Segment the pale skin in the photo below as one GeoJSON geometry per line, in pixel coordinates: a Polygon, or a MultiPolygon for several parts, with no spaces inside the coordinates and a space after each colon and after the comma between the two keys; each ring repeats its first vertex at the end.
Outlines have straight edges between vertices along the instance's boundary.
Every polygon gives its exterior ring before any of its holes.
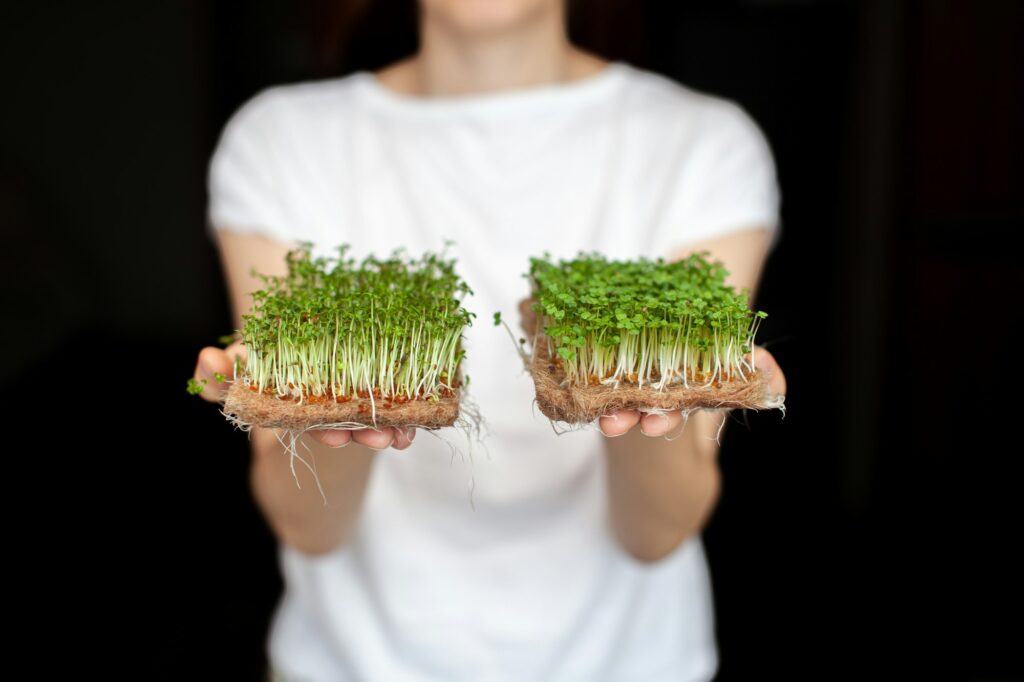
{"type": "MultiPolygon", "coordinates": [[[[376,73],[382,84],[400,93],[425,97],[477,93],[576,80],[598,73],[608,62],[568,43],[560,0],[422,0],[421,51],[376,73]]],[[[702,411],[692,413],[682,434],[669,441],[682,427],[682,415],[642,415],[633,411],[621,411],[600,419],[598,425],[605,437],[605,459],[608,473],[609,529],[625,552],[640,562],[659,561],[704,527],[721,493],[717,436],[723,415],[702,411]]],[[[325,506],[310,472],[298,466],[299,489],[275,430],[255,427],[251,431],[252,455],[250,482],[256,502],[278,539],[311,556],[328,553],[347,541],[356,523],[377,450],[408,448],[415,437],[415,429],[314,430],[300,436],[316,458],[319,481],[330,504],[325,506]]],[[[218,225],[217,240],[236,328],[242,328],[241,315],[251,310],[250,292],[261,287],[249,269],[268,274],[284,274],[287,245],[218,225]]],[[[689,244],[667,258],[680,258],[693,251],[708,250],[730,271],[729,284],[755,292],[766,257],[768,231],[754,224],[715,240],[689,244]]],[[[223,349],[211,345],[200,350],[194,376],[208,381],[201,397],[218,401],[227,387],[214,380],[214,372],[231,377],[235,356],[244,356],[244,348],[237,342],[223,349]]],[[[768,350],[756,348],[755,364],[769,376],[771,391],[784,396],[786,389],[784,374],[768,350]]]]}

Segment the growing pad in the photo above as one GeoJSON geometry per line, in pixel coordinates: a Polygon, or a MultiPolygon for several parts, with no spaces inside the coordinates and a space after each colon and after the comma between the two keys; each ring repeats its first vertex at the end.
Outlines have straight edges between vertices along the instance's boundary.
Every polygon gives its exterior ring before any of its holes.
{"type": "Polygon", "coordinates": [[[629,382],[620,382],[618,386],[597,384],[573,385],[565,382],[565,374],[546,353],[546,340],[542,337],[537,340],[530,362],[530,371],[535,385],[537,405],[541,412],[550,419],[571,424],[585,424],[620,410],[662,411],[669,412],[690,411],[703,408],[772,409],[782,406],[781,399],[768,391],[768,381],[762,371],[756,371],[747,375],[746,380],[736,379],[707,385],[691,382],[689,387],[677,383],[660,390],[650,386],[641,387],[629,382]]]}
{"type": "Polygon", "coordinates": [[[399,403],[379,399],[357,398],[342,402],[324,401],[299,403],[296,399],[280,398],[273,394],[259,393],[238,382],[234,382],[226,395],[224,411],[239,421],[253,426],[301,430],[324,424],[347,424],[378,428],[393,426],[417,426],[425,428],[440,428],[454,425],[459,416],[460,391],[456,389],[451,395],[434,400],[415,400],[399,403]]]}

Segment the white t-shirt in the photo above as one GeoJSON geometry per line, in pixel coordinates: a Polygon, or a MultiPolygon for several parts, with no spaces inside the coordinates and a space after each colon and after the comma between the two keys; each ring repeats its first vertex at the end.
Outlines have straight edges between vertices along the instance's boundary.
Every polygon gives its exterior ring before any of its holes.
{"type": "MultiPolygon", "coordinates": [[[[695,536],[657,564],[638,563],[616,545],[607,527],[603,438],[594,428],[557,435],[533,405],[533,387],[505,330],[491,323],[496,310],[518,330],[517,302],[529,293],[524,275],[531,255],[571,256],[594,249],[614,258],[667,256],[681,244],[761,225],[777,240],[779,198],[772,155],[757,125],[735,103],[688,89],[654,73],[614,61],[600,73],[567,83],[459,97],[421,98],[390,91],[370,73],[268,88],[247,102],[227,124],[210,164],[210,228],[259,233],[288,244],[311,239],[315,254],[331,255],[340,242],[352,244],[351,255],[385,255],[401,245],[411,254],[440,250],[448,238],[460,273],[475,292],[465,303],[478,316],[465,335],[470,394],[486,420],[488,450],[454,458],[446,442],[421,431],[411,449],[378,453],[354,537],[334,553],[311,557],[283,544],[278,551],[286,586],[267,640],[271,664],[288,679],[331,682],[347,681],[708,680],[717,668],[711,586],[701,539],[695,536]]],[[[450,430],[441,434],[465,451],[467,443],[450,430]]]]}

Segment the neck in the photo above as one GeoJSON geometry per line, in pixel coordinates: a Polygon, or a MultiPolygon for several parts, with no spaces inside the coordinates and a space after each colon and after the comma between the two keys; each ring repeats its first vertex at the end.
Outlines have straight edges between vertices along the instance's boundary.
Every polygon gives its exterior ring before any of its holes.
{"type": "Polygon", "coordinates": [[[521,88],[570,80],[586,72],[580,64],[579,52],[569,42],[565,33],[562,3],[550,3],[542,16],[532,17],[520,25],[484,34],[469,35],[427,14],[421,20],[421,49],[411,62],[408,87],[417,94],[428,96],[447,96],[521,88]]]}

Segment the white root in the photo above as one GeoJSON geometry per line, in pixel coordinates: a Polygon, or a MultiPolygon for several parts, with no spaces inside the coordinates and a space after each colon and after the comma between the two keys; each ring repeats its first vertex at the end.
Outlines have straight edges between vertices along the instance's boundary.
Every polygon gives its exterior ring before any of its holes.
{"type": "MultiPolygon", "coordinates": [[[[460,415],[452,426],[466,437],[467,447],[465,453],[457,446],[438,434],[436,428],[412,423],[407,426],[421,429],[442,441],[451,449],[453,463],[455,454],[460,454],[464,462],[468,456],[470,467],[470,477],[468,483],[468,495],[471,508],[475,510],[473,495],[475,484],[473,450],[474,442],[483,447],[486,456],[490,460],[490,453],[484,440],[486,425],[477,405],[466,393],[465,388],[460,401],[460,415]]],[[[280,429],[280,433],[275,428],[275,435],[289,458],[289,466],[297,486],[301,489],[295,466],[296,459],[303,464],[312,474],[325,505],[329,504],[319,478],[312,451],[307,444],[299,439],[306,431],[317,430],[344,430],[351,431],[377,427],[373,425],[355,422],[331,422],[310,425],[300,429],[280,429]],[[296,443],[301,443],[311,454],[312,465],[297,452],[296,443]]],[[[254,424],[245,421],[235,415],[220,409],[220,413],[238,429],[250,435],[254,424]]]]}

